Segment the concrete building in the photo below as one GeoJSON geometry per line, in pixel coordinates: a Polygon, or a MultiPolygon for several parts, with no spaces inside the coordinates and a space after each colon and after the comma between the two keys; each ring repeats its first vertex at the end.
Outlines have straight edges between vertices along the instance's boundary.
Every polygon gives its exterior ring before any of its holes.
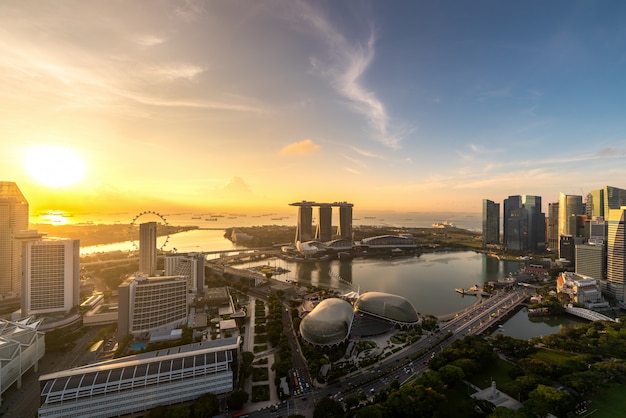
{"type": "Polygon", "coordinates": [[[340,239],[346,240],[353,241],[352,226],[353,204],[345,202],[341,202],[337,204],[339,207],[339,224],[338,228],[337,233],[340,239]]]}
{"type": "Polygon", "coordinates": [[[118,341],[129,335],[137,337],[146,337],[152,332],[157,331],[170,330],[187,324],[188,314],[187,291],[187,279],[182,276],[149,277],[145,276],[132,276],[124,281],[118,288],[118,341]]]}
{"type": "Polygon", "coordinates": [[[146,275],[152,276],[156,273],[157,257],[157,249],[156,245],[157,235],[157,222],[147,222],[140,224],[139,247],[139,270],[146,275]]]}
{"type": "Polygon", "coordinates": [[[483,199],[482,220],[482,230],[483,234],[482,239],[483,249],[489,245],[498,245],[500,242],[500,204],[487,199],[483,199]]]}
{"type": "Polygon", "coordinates": [[[45,333],[38,331],[41,321],[36,321],[31,317],[26,318],[15,322],[0,319],[0,406],[1,404],[1,394],[5,392],[10,386],[16,383],[18,390],[21,386],[21,379],[24,374],[32,368],[36,373],[38,370],[38,363],[45,353],[45,333]]]}
{"type": "Polygon", "coordinates": [[[38,411],[39,418],[92,417],[115,417],[144,412],[161,405],[166,406],[194,400],[207,393],[219,395],[231,392],[236,386],[239,353],[241,341],[239,337],[208,341],[96,363],[81,367],[40,376],[41,395],[42,403],[38,411]]]}
{"type": "Polygon", "coordinates": [[[329,242],[335,238],[332,233],[332,207],[339,207],[339,223],[336,235],[340,238],[346,240],[352,240],[352,212],[353,204],[345,202],[319,203],[308,201],[300,201],[289,205],[298,207],[298,216],[295,242],[307,242],[315,240],[319,242],[329,242]],[[318,207],[318,223],[316,227],[315,234],[313,234],[313,207],[318,207]]]}
{"type": "Polygon", "coordinates": [[[318,210],[318,221],[315,235],[315,239],[322,242],[326,242],[332,240],[332,206],[328,204],[320,204],[318,210]]]}
{"type": "Polygon", "coordinates": [[[588,276],[596,279],[601,282],[606,279],[606,250],[604,245],[579,244],[575,246],[575,270],[576,274],[588,276]]]}
{"type": "Polygon", "coordinates": [[[187,280],[189,291],[197,295],[201,295],[204,291],[205,273],[205,258],[203,254],[199,253],[175,253],[173,254],[165,254],[165,276],[184,276],[187,280]]]}
{"type": "Polygon", "coordinates": [[[19,235],[23,245],[23,277],[21,297],[22,299],[21,308],[23,316],[61,312],[67,313],[80,304],[80,241],[71,239],[46,238],[34,231],[28,231],[28,233],[19,235]]]}
{"type": "Polygon", "coordinates": [[[22,248],[20,243],[15,240],[16,236],[20,231],[24,231],[28,229],[29,221],[29,204],[15,182],[3,182],[0,182],[0,298],[9,297],[17,297],[21,291],[21,266],[21,255],[22,248]]]}

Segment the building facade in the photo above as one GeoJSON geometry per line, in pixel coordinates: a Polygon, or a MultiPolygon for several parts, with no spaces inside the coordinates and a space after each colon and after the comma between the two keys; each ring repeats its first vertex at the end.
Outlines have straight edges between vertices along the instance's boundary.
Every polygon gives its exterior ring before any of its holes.
{"type": "Polygon", "coordinates": [[[204,293],[205,269],[204,263],[205,261],[204,255],[200,253],[177,253],[173,254],[165,254],[165,276],[184,276],[187,280],[189,291],[197,295],[204,293]]]}
{"type": "Polygon", "coordinates": [[[139,268],[141,272],[149,276],[153,276],[156,272],[157,256],[157,250],[156,246],[157,236],[157,222],[148,222],[140,224],[139,247],[139,268]]]}
{"type": "Polygon", "coordinates": [[[544,250],[546,246],[546,230],[545,215],[542,211],[542,196],[524,195],[522,201],[523,206],[526,210],[528,215],[528,250],[544,250]]]}
{"type": "Polygon", "coordinates": [[[145,276],[132,276],[124,281],[118,288],[118,341],[129,335],[138,337],[147,336],[152,332],[170,330],[187,324],[188,314],[187,291],[187,279],[182,276],[149,277],[145,276]]]}
{"type": "Polygon", "coordinates": [[[606,278],[606,250],[604,244],[597,245],[583,244],[575,245],[575,273],[593,278],[602,283],[606,278]]]}
{"type": "MultiPolygon", "coordinates": [[[[515,196],[510,196],[503,201],[503,233],[502,242],[505,247],[509,249],[509,244],[508,240],[511,235],[509,232],[509,224],[508,220],[511,218],[512,212],[521,208],[522,208],[522,201],[521,196],[517,195],[515,196]]],[[[512,235],[515,236],[515,234],[512,235]]]]}
{"type": "Polygon", "coordinates": [[[489,245],[498,245],[500,242],[500,204],[487,199],[483,199],[482,214],[482,230],[483,234],[482,238],[483,249],[489,245]]]}
{"type": "Polygon", "coordinates": [[[547,237],[547,246],[550,251],[554,252],[558,252],[559,244],[558,215],[559,216],[559,202],[548,203],[547,237]]]}
{"type": "Polygon", "coordinates": [[[22,234],[23,246],[23,278],[21,295],[22,301],[21,308],[23,316],[61,312],[68,313],[71,309],[79,305],[80,301],[80,241],[71,239],[45,238],[33,233],[34,239],[24,239],[22,234]]]}
{"type": "Polygon", "coordinates": [[[220,395],[232,392],[236,384],[239,352],[241,341],[239,337],[208,341],[111,360],[40,376],[41,395],[42,403],[38,412],[39,418],[94,417],[115,417],[144,412],[161,405],[166,406],[194,400],[207,393],[220,395]]]}
{"type": "Polygon", "coordinates": [[[562,272],[557,279],[557,292],[568,294],[572,302],[582,304],[588,308],[609,306],[607,302],[603,300],[600,288],[598,281],[594,278],[575,273],[567,272],[562,272]]]}
{"type": "Polygon", "coordinates": [[[21,291],[21,267],[22,250],[21,243],[16,240],[16,235],[28,229],[29,221],[29,206],[27,201],[15,182],[0,182],[0,298],[9,297],[15,297],[19,295],[21,291]]]}

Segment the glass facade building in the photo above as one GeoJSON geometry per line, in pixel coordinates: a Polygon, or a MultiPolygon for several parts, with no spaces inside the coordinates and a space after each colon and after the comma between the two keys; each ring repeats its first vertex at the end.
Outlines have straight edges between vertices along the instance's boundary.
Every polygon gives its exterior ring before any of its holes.
{"type": "Polygon", "coordinates": [[[483,235],[482,240],[483,247],[494,244],[500,244],[500,204],[487,199],[483,199],[482,212],[482,229],[483,235]]]}

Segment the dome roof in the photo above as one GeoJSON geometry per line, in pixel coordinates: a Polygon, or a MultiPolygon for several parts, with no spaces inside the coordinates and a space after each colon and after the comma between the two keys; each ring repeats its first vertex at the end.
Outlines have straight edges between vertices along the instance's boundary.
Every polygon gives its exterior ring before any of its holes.
{"type": "Polygon", "coordinates": [[[387,293],[379,292],[366,292],[357,301],[355,305],[355,310],[365,313],[371,314],[392,321],[408,324],[412,324],[418,322],[419,318],[415,309],[411,303],[403,297],[387,293]]]}
{"type": "Polygon", "coordinates": [[[310,343],[316,345],[333,345],[338,344],[345,340],[348,336],[354,313],[352,305],[348,302],[337,298],[329,298],[322,301],[306,316],[302,320],[300,324],[300,332],[303,338],[310,343]]]}

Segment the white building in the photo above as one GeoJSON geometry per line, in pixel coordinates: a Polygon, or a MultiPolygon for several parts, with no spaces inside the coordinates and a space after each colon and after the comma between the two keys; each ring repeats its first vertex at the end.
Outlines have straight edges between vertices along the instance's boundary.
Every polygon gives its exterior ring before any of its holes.
{"type": "Polygon", "coordinates": [[[23,243],[22,252],[22,283],[21,302],[22,316],[60,312],[68,313],[71,309],[79,305],[80,301],[80,241],[71,239],[45,238],[36,231],[29,231],[18,236],[23,243]]]}
{"type": "Polygon", "coordinates": [[[170,330],[187,324],[188,314],[187,291],[187,279],[182,276],[166,276],[160,277],[132,276],[124,281],[118,288],[118,337],[120,341],[128,335],[140,336],[149,334],[154,331],[170,330]]]}
{"type": "Polygon", "coordinates": [[[202,294],[204,290],[205,270],[205,259],[203,254],[199,253],[177,253],[173,254],[165,254],[165,276],[183,276],[187,279],[188,285],[188,289],[193,293],[198,294],[202,294]]]}
{"type": "Polygon", "coordinates": [[[587,308],[608,307],[608,302],[604,301],[602,297],[599,281],[592,277],[570,272],[564,272],[557,278],[557,292],[565,293],[569,295],[572,301],[572,302],[582,304],[587,308]]]}
{"type": "Polygon", "coordinates": [[[41,376],[39,380],[42,388],[42,403],[38,411],[39,418],[74,417],[114,417],[146,411],[161,405],[167,406],[193,400],[209,392],[218,395],[230,392],[234,389],[236,381],[240,343],[240,338],[234,338],[201,342],[102,362],[41,376]]]}
{"type": "Polygon", "coordinates": [[[12,384],[17,383],[17,388],[21,388],[21,376],[34,366],[34,372],[38,372],[38,361],[45,355],[45,334],[37,330],[42,321],[34,321],[29,317],[17,322],[13,322],[0,319],[0,404],[1,402],[1,394],[5,392],[12,384]]]}

